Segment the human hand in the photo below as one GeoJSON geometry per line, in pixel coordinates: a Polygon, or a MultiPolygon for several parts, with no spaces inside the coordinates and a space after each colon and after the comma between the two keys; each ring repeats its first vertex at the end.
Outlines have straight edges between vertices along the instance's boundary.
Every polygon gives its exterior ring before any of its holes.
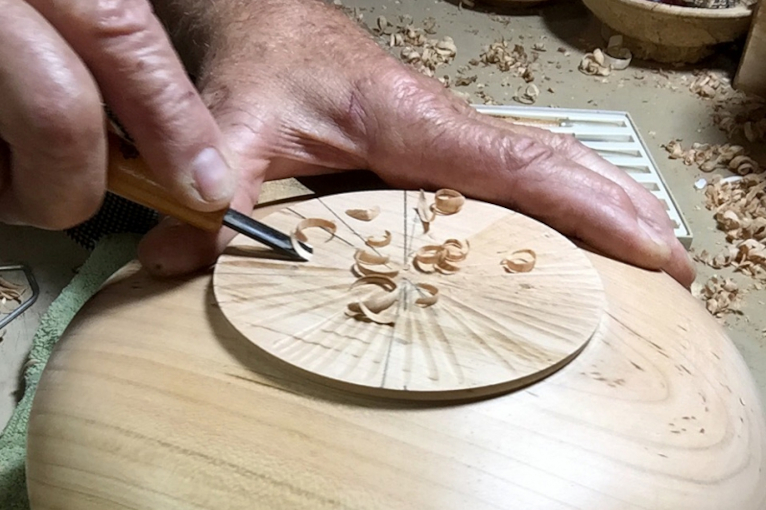
{"type": "MultiPolygon", "coordinates": [[[[572,139],[480,115],[432,80],[410,71],[387,54],[340,13],[314,1],[259,1],[246,14],[232,6],[228,15],[221,1],[208,33],[217,35],[206,42],[210,50],[201,63],[199,87],[235,155],[242,179],[232,207],[244,212],[250,211],[265,180],[362,168],[371,169],[392,186],[433,189],[447,186],[479,199],[510,206],[588,244],[607,254],[644,268],[663,269],[687,287],[693,281],[694,270],[683,248],[674,236],[671,223],[660,202],[635,181],[572,139]]],[[[147,268],[161,274],[184,273],[212,263],[235,234],[226,230],[213,235],[169,220],[147,235],[138,252],[147,268]]]]}
{"type": "Polygon", "coordinates": [[[165,32],[147,0],[117,0],[106,2],[79,0],[0,0],[0,179],[0,221],[56,229],[68,228],[90,217],[98,209],[106,187],[106,137],[103,101],[107,103],[120,119],[154,172],[154,177],[190,207],[203,211],[216,210],[230,203],[236,184],[236,175],[229,169],[223,136],[188,77],[165,32]]]}

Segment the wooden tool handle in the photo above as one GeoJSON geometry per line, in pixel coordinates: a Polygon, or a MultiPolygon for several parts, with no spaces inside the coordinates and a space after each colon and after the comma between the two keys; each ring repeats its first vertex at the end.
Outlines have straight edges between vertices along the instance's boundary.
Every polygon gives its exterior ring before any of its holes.
{"type": "Polygon", "coordinates": [[[183,205],[163,187],[155,182],[150,176],[149,168],[133,147],[110,131],[109,138],[108,181],[107,186],[110,191],[129,200],[151,208],[201,229],[213,232],[221,228],[223,219],[227,209],[210,212],[200,212],[183,205]]]}

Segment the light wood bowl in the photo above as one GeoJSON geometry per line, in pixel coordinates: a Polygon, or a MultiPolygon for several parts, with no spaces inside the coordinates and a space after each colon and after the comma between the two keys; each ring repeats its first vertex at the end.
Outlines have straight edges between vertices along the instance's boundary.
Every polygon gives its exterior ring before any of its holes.
{"type": "Polygon", "coordinates": [[[766,507],[766,426],[758,392],[741,355],[699,301],[664,274],[636,269],[597,255],[588,255],[603,279],[609,309],[591,341],[572,363],[538,383],[501,397],[460,405],[385,402],[322,386],[275,362],[238,333],[217,307],[209,274],[180,281],[155,281],[133,266],[126,268],[84,308],[59,342],[38,387],[29,426],[27,473],[32,510],[217,509],[497,510],[501,508],[594,510],[761,510],[766,507]]]}
{"type": "Polygon", "coordinates": [[[726,9],[711,9],[674,6],[642,0],[583,0],[585,4],[606,27],[625,37],[625,46],[629,47],[636,58],[651,60],[667,63],[691,63],[699,61],[713,53],[716,45],[733,41],[745,35],[749,29],[752,13],[750,8],[742,6],[726,9]]]}

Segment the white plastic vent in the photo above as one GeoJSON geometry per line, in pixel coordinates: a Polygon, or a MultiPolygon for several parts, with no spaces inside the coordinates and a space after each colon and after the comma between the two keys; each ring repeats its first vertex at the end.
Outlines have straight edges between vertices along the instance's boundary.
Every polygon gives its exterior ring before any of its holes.
{"type": "Polygon", "coordinates": [[[596,151],[605,159],[624,171],[657,197],[665,206],[669,216],[674,224],[676,236],[688,250],[691,245],[693,237],[687,224],[644,142],[640,136],[631,117],[627,112],[507,106],[472,105],[481,113],[502,117],[513,117],[515,122],[543,128],[553,132],[571,134],[585,145],[596,151]]]}

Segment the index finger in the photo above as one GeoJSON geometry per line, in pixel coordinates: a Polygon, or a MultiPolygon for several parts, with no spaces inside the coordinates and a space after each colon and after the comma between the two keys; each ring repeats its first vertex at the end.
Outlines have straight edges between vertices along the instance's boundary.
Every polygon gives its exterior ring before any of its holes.
{"type": "Polygon", "coordinates": [[[168,37],[147,0],[28,0],[57,29],[80,56],[95,78],[106,101],[129,133],[160,184],[164,185],[188,206],[201,210],[214,210],[228,205],[233,196],[237,179],[227,162],[223,138],[211,114],[206,108],[186,73],[168,37]]]}

